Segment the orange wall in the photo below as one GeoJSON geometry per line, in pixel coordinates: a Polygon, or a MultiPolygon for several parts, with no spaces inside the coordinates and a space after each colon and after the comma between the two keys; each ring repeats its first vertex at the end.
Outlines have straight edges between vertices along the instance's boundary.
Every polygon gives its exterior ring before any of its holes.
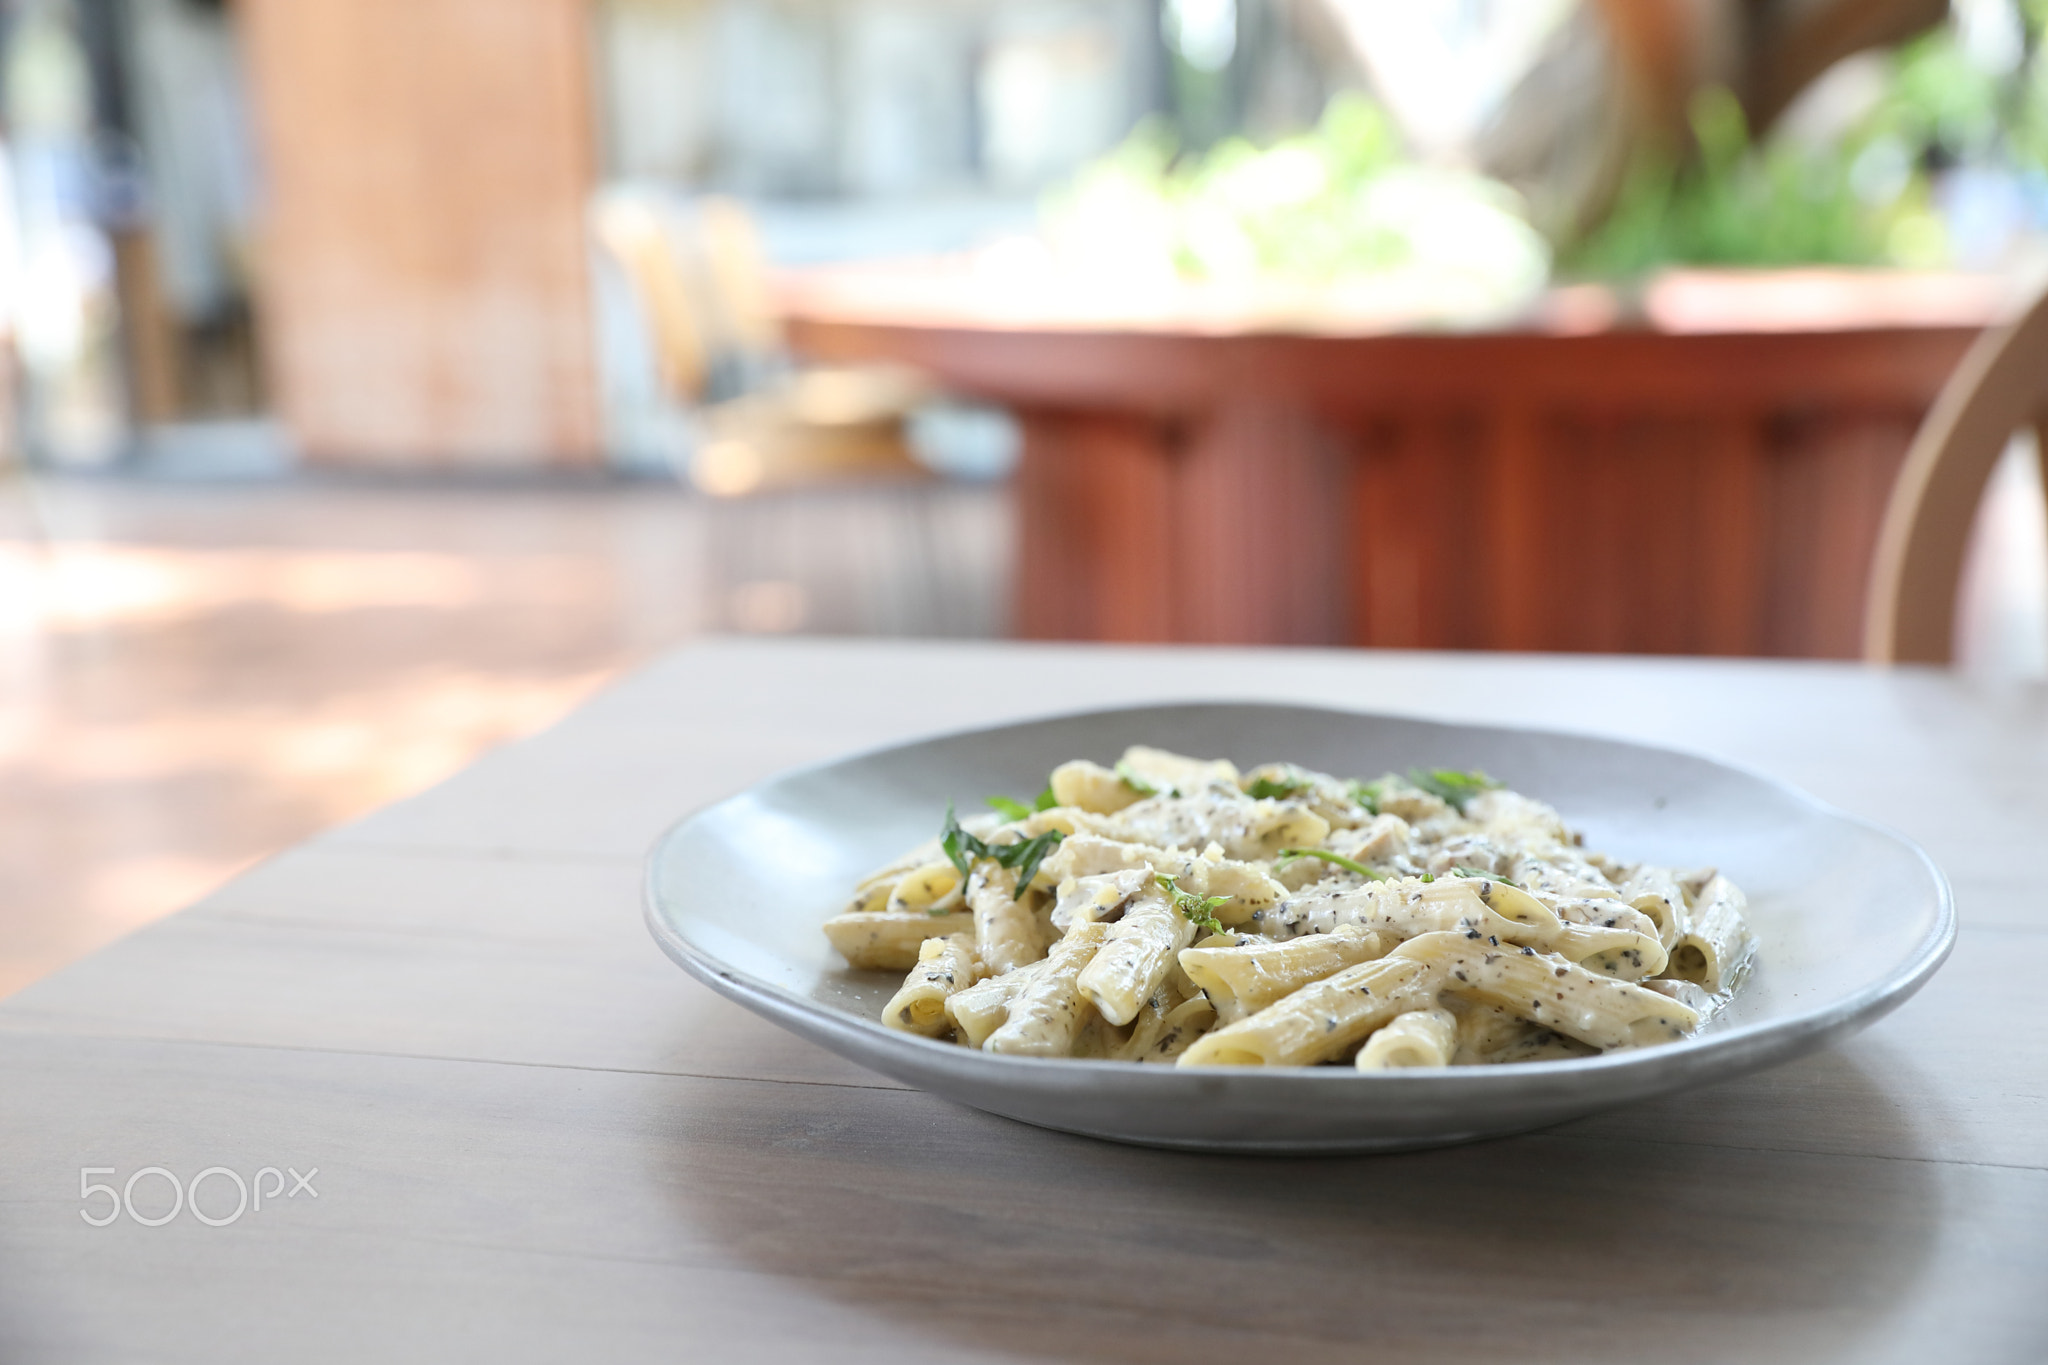
{"type": "Polygon", "coordinates": [[[238,0],[267,178],[259,282],[266,349],[279,411],[304,453],[318,461],[347,464],[521,467],[595,461],[599,450],[598,406],[583,219],[594,159],[585,0],[238,0]]]}

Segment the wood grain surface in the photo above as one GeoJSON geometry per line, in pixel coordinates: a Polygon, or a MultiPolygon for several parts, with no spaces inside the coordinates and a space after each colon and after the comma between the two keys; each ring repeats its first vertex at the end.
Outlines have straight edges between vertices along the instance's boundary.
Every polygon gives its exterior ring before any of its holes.
{"type": "MultiPolygon", "coordinates": [[[[613,688],[549,733],[493,754],[444,785],[272,860],[190,909],[0,1003],[0,1360],[641,1360],[1023,1361],[2039,1361],[2048,1336],[2048,1036],[2014,970],[2048,945],[2036,875],[2048,816],[2048,689],[1991,687],[1939,672],[1825,664],[783,641],[686,649],[613,688]],[[1772,1072],[1495,1143],[1396,1157],[1296,1160],[1169,1155],[1048,1133],[954,1107],[820,1052],[703,990],[661,958],[639,922],[639,857],[668,823],[782,768],[936,730],[1097,704],[1194,697],[1257,697],[1584,730],[1690,747],[1753,765],[1917,838],[1952,875],[1964,926],[1954,957],[1918,998],[1846,1045],[1772,1072]],[[157,1166],[188,1180],[204,1168],[318,1167],[317,1197],[276,1198],[231,1224],[85,1225],[79,1168],[157,1166]]],[[[224,1217],[234,1192],[216,1177],[203,1207],[224,1217]]],[[[154,1177],[136,1191],[147,1212],[169,1204],[154,1177]]]]}

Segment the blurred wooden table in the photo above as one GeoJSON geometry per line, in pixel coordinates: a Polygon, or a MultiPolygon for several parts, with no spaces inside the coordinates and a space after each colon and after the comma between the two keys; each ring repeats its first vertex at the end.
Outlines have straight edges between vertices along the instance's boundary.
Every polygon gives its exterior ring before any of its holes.
{"type": "MultiPolygon", "coordinates": [[[[2048,1337],[2048,1040],[2020,967],[2048,943],[2034,882],[2048,809],[2048,692],[1993,691],[1930,672],[1877,673],[1833,664],[794,642],[687,649],[614,688],[546,735],[496,752],[445,785],[283,855],[192,908],[0,1003],[0,1360],[22,1362],[423,1360],[1213,1361],[2039,1362],[2048,1337]],[[1531,722],[1688,745],[1753,764],[1923,841],[1954,878],[1964,928],[1951,961],[1916,999],[1845,1046],[1760,1076],[1489,1144],[1395,1157],[1298,1160],[1180,1156],[1070,1138],[959,1109],[822,1053],[709,993],[663,959],[639,922],[640,855],[669,822],[782,768],[925,732],[1070,707],[1215,696],[1257,696],[1497,722],[1531,722]],[[88,1226],[108,1205],[79,1182],[122,1186],[151,1166],[189,1183],[205,1170],[318,1172],[237,1219],[228,1175],[201,1182],[199,1220],[88,1226]]],[[[170,1210],[167,1178],[148,1173],[132,1189],[144,1218],[170,1210]]]]}
{"type": "Polygon", "coordinates": [[[1189,292],[1150,300],[927,263],[793,275],[783,293],[793,344],[819,360],[904,361],[954,389],[1012,407],[1024,423],[1016,629],[1024,637],[1844,657],[1859,655],[1864,583],[1884,502],[1911,435],[1963,350],[2003,305],[2004,287],[1989,277],[1794,272],[1749,276],[1678,274],[1652,282],[1625,323],[1615,296],[1598,289],[1559,290],[1517,331],[1421,334],[1306,299],[1189,292]]]}

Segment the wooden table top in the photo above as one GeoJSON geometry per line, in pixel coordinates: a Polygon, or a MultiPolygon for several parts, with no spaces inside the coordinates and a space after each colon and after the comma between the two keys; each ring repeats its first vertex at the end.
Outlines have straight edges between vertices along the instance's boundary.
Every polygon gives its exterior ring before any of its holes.
{"type": "Polygon", "coordinates": [[[813,360],[834,363],[890,362],[921,370],[952,390],[1011,405],[1167,414],[1212,407],[1220,396],[1304,399],[1331,413],[1474,406],[1487,410],[1526,401],[1631,410],[1677,406],[1708,412],[1775,404],[1847,403],[1896,409],[1923,408],[1983,327],[2006,316],[2025,293],[2002,276],[1865,271],[1671,272],[1632,294],[1601,285],[1562,286],[1541,297],[1524,317],[1497,328],[1445,329],[1381,314],[1339,292],[1254,290],[1189,285],[1154,294],[1081,287],[1070,280],[987,279],[960,263],[906,262],[793,272],[779,280],[778,299],[791,346],[813,360]]]}
{"type": "MultiPolygon", "coordinates": [[[[678,653],[445,784],[265,864],[198,905],[0,1003],[0,1360],[2037,1361],[2048,1355],[2048,1051],[2032,981],[2013,977],[2048,945],[2038,872],[2048,827],[2048,690],[1840,664],[796,641],[714,644],[678,653]],[[1752,765],[1920,840],[1955,882],[1963,929],[1950,963],[1916,999],[1844,1046],[1762,1075],[1533,1134],[1447,1151],[1358,1159],[1219,1158],[1130,1149],[1030,1128],[954,1107],[824,1054],[700,988],[654,948],[639,919],[640,860],[679,816],[783,768],[938,729],[1147,698],[1257,697],[1561,727],[1698,749],[1752,765]],[[266,1203],[224,1224],[93,1225],[105,1185],[219,1167],[266,1191],[266,1203]]],[[[233,1175],[205,1181],[199,1208],[216,1221],[236,1204],[233,1175]]],[[[171,1207],[163,1176],[133,1186],[138,1213],[171,1207]]]]}

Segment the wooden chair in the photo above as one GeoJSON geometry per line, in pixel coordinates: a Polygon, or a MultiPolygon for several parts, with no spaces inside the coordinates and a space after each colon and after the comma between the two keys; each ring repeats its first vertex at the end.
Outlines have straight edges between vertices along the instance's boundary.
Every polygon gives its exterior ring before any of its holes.
{"type": "Polygon", "coordinates": [[[711,497],[730,498],[845,482],[928,482],[932,473],[911,456],[904,435],[904,417],[929,396],[928,385],[914,373],[883,366],[798,366],[786,353],[769,286],[768,264],[750,215],[736,202],[709,196],[684,205],[621,190],[608,193],[594,209],[595,239],[623,269],[646,319],[664,388],[675,403],[694,414],[699,441],[688,471],[693,485],[711,497]]]}
{"type": "Polygon", "coordinates": [[[2016,431],[2031,426],[2042,443],[2043,472],[2048,472],[2048,291],[2044,291],[2016,319],[1984,334],[1967,353],[1917,433],[1895,485],[1880,532],[1866,599],[1864,654],[1869,662],[1949,662],[1952,656],[1957,597],[1966,549],[1987,481],[2016,431]]]}
{"type": "Polygon", "coordinates": [[[703,576],[715,628],[751,631],[800,629],[925,634],[948,624],[949,589],[936,530],[951,490],[909,451],[905,416],[930,396],[923,377],[891,366],[802,366],[787,352],[770,285],[769,265],[754,223],[744,206],[712,196],[690,200],[621,188],[602,195],[592,214],[594,240],[622,268],[644,319],[667,398],[689,416],[695,439],[686,477],[703,499],[703,576]]]}

